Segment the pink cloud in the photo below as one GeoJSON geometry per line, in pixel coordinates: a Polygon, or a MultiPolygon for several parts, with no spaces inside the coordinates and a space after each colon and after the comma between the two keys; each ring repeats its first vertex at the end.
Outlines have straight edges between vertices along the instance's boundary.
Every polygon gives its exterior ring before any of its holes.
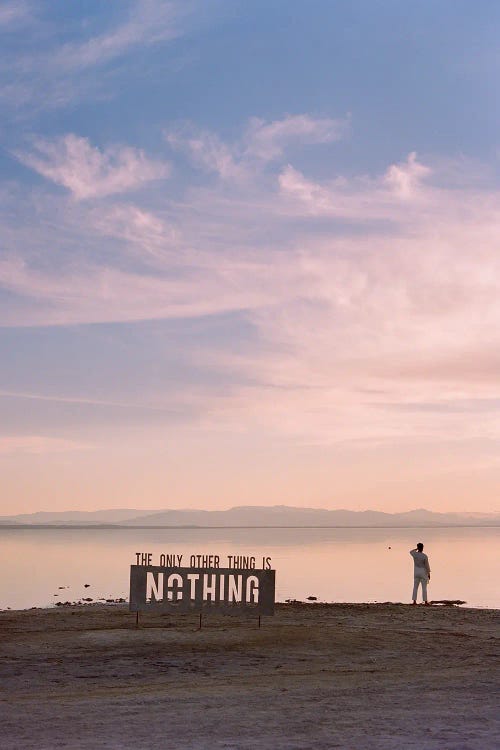
{"type": "Polygon", "coordinates": [[[307,114],[289,115],[280,120],[267,122],[259,118],[252,118],[244,136],[245,152],[247,156],[251,156],[266,161],[270,161],[282,156],[288,146],[294,143],[317,144],[330,143],[341,139],[345,135],[347,128],[347,121],[328,118],[314,118],[307,114]]]}
{"type": "Polygon", "coordinates": [[[56,64],[63,65],[67,68],[83,68],[102,64],[121,56],[137,46],[147,46],[174,39],[179,33],[177,22],[181,12],[181,4],[162,0],[136,0],[133,4],[128,18],[105,33],[90,38],[83,42],[64,45],[56,55],[56,64]]]}
{"type": "MultiPolygon", "coordinates": [[[[8,227],[10,253],[0,262],[0,281],[20,301],[3,315],[4,325],[60,325],[85,322],[144,320],[150,318],[182,318],[239,313],[253,329],[256,345],[235,352],[221,344],[184,352],[194,365],[226,374],[234,385],[218,393],[191,394],[201,420],[212,429],[233,430],[243,423],[299,441],[318,442],[444,439],[449,426],[465,439],[498,440],[498,415],[481,412],[481,420],[471,421],[470,414],[439,407],[468,398],[482,403],[497,396],[500,313],[500,259],[496,245],[500,223],[498,191],[462,173],[410,154],[407,160],[382,170],[380,175],[317,180],[285,165],[277,178],[257,165],[217,140],[209,147],[202,142],[198,155],[213,170],[247,169],[244,179],[219,181],[188,188],[180,200],[173,201],[161,191],[149,192],[147,201],[68,202],[53,194],[44,204],[37,193],[37,216],[45,211],[48,225],[55,214],[67,237],[77,237],[83,249],[56,268],[40,267],[30,258],[24,221],[8,227]],[[400,418],[407,404],[432,405],[413,409],[408,420],[400,418]],[[115,256],[110,251],[109,238],[113,238],[115,256]]],[[[52,247],[52,235],[42,235],[41,228],[35,241],[52,247]]]]}
{"type": "Polygon", "coordinates": [[[435,205],[442,206],[443,200],[447,198],[446,191],[440,191],[425,186],[424,180],[432,174],[431,168],[417,161],[416,153],[412,152],[405,163],[391,165],[383,175],[376,178],[360,177],[350,180],[340,177],[320,183],[306,177],[290,165],[283,169],[279,177],[279,183],[282,195],[293,200],[290,211],[298,210],[311,215],[320,215],[357,220],[361,222],[388,219],[410,221],[414,215],[408,212],[413,209],[421,213],[421,209],[435,205]]]}
{"type": "Polygon", "coordinates": [[[280,158],[292,144],[313,144],[330,143],[341,139],[348,128],[345,120],[326,118],[314,118],[306,114],[286,116],[282,119],[268,122],[258,118],[252,118],[242,137],[234,143],[225,143],[215,134],[205,131],[199,131],[191,125],[185,125],[165,132],[165,138],[172,148],[187,153],[194,163],[209,172],[214,172],[224,179],[241,179],[253,177],[268,163],[280,158]]]}
{"type": "Polygon", "coordinates": [[[113,146],[102,151],[91,145],[88,139],[72,134],[68,134],[53,141],[35,138],[33,151],[17,153],[19,160],[46,178],[66,188],[79,200],[106,196],[126,192],[139,187],[148,182],[166,178],[170,170],[168,164],[148,159],[141,150],[125,146],[113,146]]]}

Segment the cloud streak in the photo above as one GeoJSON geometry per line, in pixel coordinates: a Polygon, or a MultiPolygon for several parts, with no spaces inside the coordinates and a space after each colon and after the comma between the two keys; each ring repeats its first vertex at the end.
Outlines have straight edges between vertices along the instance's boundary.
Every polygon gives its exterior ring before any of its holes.
{"type": "Polygon", "coordinates": [[[102,151],[91,145],[88,139],[69,134],[52,141],[38,138],[33,141],[33,150],[29,152],[17,152],[17,157],[21,162],[49,180],[68,189],[77,200],[108,196],[133,190],[148,182],[166,178],[170,173],[169,164],[156,162],[147,158],[139,148],[113,146],[102,151]]]}
{"type": "Polygon", "coordinates": [[[16,0],[16,2],[4,2],[0,8],[0,29],[4,32],[15,32],[31,22],[32,18],[30,11],[29,5],[21,0],[16,0]]]}
{"type": "Polygon", "coordinates": [[[417,154],[412,151],[405,162],[389,166],[384,175],[374,178],[364,176],[349,180],[339,177],[322,184],[309,179],[291,165],[287,165],[280,174],[279,181],[282,196],[291,200],[289,211],[314,216],[328,216],[333,218],[355,220],[361,223],[372,221],[392,221],[409,224],[416,218],[420,224],[425,217],[425,213],[449,210],[451,193],[425,186],[425,180],[432,175],[432,168],[417,161],[417,154]]]}
{"type": "Polygon", "coordinates": [[[23,3],[9,3],[0,9],[0,29],[10,34],[15,54],[5,54],[0,69],[4,83],[0,88],[0,100],[5,110],[21,118],[43,110],[66,108],[77,100],[109,98],[115,96],[113,83],[120,76],[119,65],[124,59],[159,45],[167,45],[184,33],[187,22],[196,7],[196,2],[176,2],[168,0],[128,0],[119,4],[118,21],[111,22],[105,31],[95,31],[96,20],[90,12],[85,23],[76,24],[65,14],[57,23],[47,8],[23,3]],[[27,26],[36,43],[26,47],[24,37],[27,26]]]}
{"type": "Polygon", "coordinates": [[[328,144],[339,140],[345,136],[348,126],[348,120],[326,118],[315,118],[307,114],[288,115],[279,120],[268,122],[260,118],[252,118],[243,138],[243,151],[246,156],[254,157],[264,162],[275,160],[283,155],[287,147],[296,143],[309,144],[328,144]]]}
{"type": "Polygon", "coordinates": [[[132,51],[138,47],[150,46],[176,38],[180,34],[177,23],[180,13],[180,4],[162,0],[139,0],[131,5],[128,19],[103,34],[96,35],[85,41],[63,45],[55,57],[55,66],[62,65],[67,69],[82,69],[104,65],[132,51]]]}
{"type": "Polygon", "coordinates": [[[164,131],[165,139],[174,150],[186,153],[193,163],[209,172],[213,172],[223,179],[240,179],[253,176],[267,164],[280,159],[289,147],[310,144],[328,144],[339,140],[345,135],[348,125],[346,120],[327,118],[314,118],[307,114],[286,115],[283,119],[267,122],[260,118],[252,118],[241,138],[232,144],[224,143],[215,133],[197,130],[191,123],[164,131]]]}
{"type": "Polygon", "coordinates": [[[75,441],[62,438],[56,438],[43,435],[17,435],[15,436],[0,436],[0,456],[4,455],[27,454],[43,455],[53,453],[79,452],[83,449],[89,448],[88,446],[75,441]]]}

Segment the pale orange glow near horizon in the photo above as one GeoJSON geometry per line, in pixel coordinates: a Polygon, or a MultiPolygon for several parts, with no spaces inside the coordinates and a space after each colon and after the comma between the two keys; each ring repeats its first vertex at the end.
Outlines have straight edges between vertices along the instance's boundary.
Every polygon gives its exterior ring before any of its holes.
{"type": "Polygon", "coordinates": [[[459,467],[462,446],[445,447],[407,444],[395,452],[393,445],[351,446],[301,446],[263,440],[258,436],[236,439],[229,434],[216,441],[207,434],[206,442],[199,437],[179,436],[174,444],[147,441],[125,443],[117,438],[115,443],[92,448],[33,454],[20,453],[3,463],[2,479],[3,495],[1,513],[5,515],[42,510],[95,510],[113,508],[161,509],[188,508],[218,510],[240,505],[278,505],[400,512],[422,507],[435,511],[466,511],[489,512],[498,510],[496,464],[459,467]]]}
{"type": "Polygon", "coordinates": [[[494,511],[500,509],[500,196],[496,65],[498,42],[495,4],[476,12],[437,3],[294,3],[283,24],[284,4],[129,0],[125,3],[9,3],[0,18],[5,55],[0,161],[0,514],[49,510],[118,508],[224,508],[244,504],[402,511],[422,507],[437,511],[494,511]]]}

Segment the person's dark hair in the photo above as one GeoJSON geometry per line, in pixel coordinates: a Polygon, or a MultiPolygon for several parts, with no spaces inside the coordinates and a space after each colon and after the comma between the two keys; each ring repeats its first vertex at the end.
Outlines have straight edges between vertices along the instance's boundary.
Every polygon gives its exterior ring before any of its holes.
{"type": "Polygon", "coordinates": [[[424,547],[423,543],[419,542],[417,545],[417,548],[419,552],[422,552],[424,547]]]}

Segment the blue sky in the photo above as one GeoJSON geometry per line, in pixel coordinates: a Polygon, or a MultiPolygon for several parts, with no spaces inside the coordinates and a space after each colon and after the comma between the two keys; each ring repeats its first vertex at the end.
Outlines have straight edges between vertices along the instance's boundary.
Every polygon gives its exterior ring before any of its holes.
{"type": "Polygon", "coordinates": [[[421,505],[437,509],[494,509],[498,501],[500,263],[498,251],[498,36],[500,9],[497,3],[368,1],[136,2],[4,2],[0,4],[1,61],[0,354],[0,463],[5,480],[4,511],[100,507],[226,507],[240,502],[402,510],[421,505]]]}

